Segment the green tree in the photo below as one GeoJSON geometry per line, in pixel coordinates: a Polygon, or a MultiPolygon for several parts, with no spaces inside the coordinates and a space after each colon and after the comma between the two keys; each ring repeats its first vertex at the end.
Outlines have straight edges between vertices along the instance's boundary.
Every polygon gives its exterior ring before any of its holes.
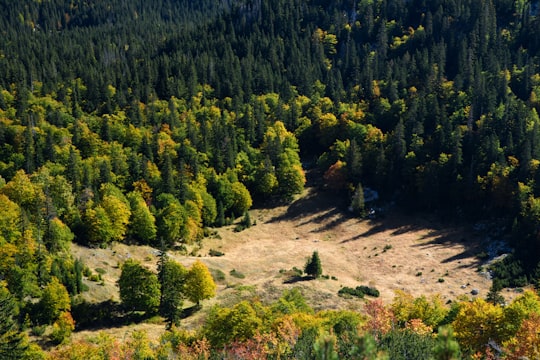
{"type": "Polygon", "coordinates": [[[255,303],[251,303],[247,301],[242,301],[230,308],[226,308],[215,306],[211,309],[202,331],[204,335],[211,343],[214,347],[219,348],[225,345],[230,344],[234,341],[244,341],[251,338],[256,334],[257,330],[261,328],[262,320],[258,315],[258,310],[255,303]]]}
{"type": "Polygon", "coordinates": [[[157,219],[158,235],[166,242],[167,246],[170,246],[181,239],[187,216],[185,208],[180,203],[172,194],[162,194],[158,196],[158,201],[161,205],[157,215],[157,219]]]}
{"type": "Polygon", "coordinates": [[[206,190],[200,192],[201,197],[203,201],[203,206],[201,211],[202,215],[202,221],[204,226],[211,226],[216,220],[218,213],[216,201],[206,190]]]}
{"type": "Polygon", "coordinates": [[[60,252],[63,251],[68,252],[72,241],[74,239],[74,235],[71,231],[69,227],[62,222],[59,218],[55,217],[50,219],[48,223],[48,227],[44,237],[44,241],[47,246],[48,250],[52,253],[60,252]]]}
{"type": "MultiPolygon", "coordinates": [[[[6,242],[12,244],[21,237],[20,225],[19,223],[21,216],[21,210],[19,206],[7,196],[3,194],[0,194],[0,212],[3,214],[0,218],[0,244],[4,245],[6,242]]],[[[0,264],[0,269],[4,268],[0,264]]]]}
{"type": "Polygon", "coordinates": [[[322,267],[318,251],[314,251],[312,255],[307,261],[304,268],[304,272],[310,276],[314,277],[312,278],[317,278],[321,276],[323,271],[322,272],[322,267]]]}
{"type": "Polygon", "coordinates": [[[68,312],[62,312],[53,325],[51,336],[51,340],[57,344],[65,343],[70,337],[72,333],[75,328],[75,323],[70,313],[68,312]]]}
{"type": "Polygon", "coordinates": [[[461,359],[461,352],[459,344],[455,339],[453,334],[453,330],[451,326],[446,326],[438,328],[438,334],[436,340],[436,344],[433,350],[433,356],[435,360],[457,360],[461,359]]]}
{"type": "Polygon", "coordinates": [[[353,195],[350,208],[356,214],[361,216],[365,214],[366,210],[365,211],[364,191],[362,186],[360,182],[358,184],[353,195]]]}
{"type": "Polygon", "coordinates": [[[335,335],[321,334],[317,339],[313,346],[314,346],[315,358],[318,360],[339,360],[338,354],[335,349],[336,339],[335,335]]]}
{"type": "Polygon", "coordinates": [[[111,226],[110,239],[106,242],[115,241],[122,241],[127,231],[129,221],[131,214],[129,203],[123,194],[116,188],[112,185],[109,185],[115,190],[109,191],[106,183],[101,188],[102,196],[102,200],[100,204],[102,206],[111,222],[111,226]]]}
{"type": "Polygon", "coordinates": [[[192,302],[200,306],[200,301],[216,296],[216,285],[207,267],[201,261],[197,260],[191,267],[187,275],[185,285],[185,293],[187,298],[192,302]]]}
{"type": "Polygon", "coordinates": [[[184,294],[184,286],[188,272],[186,268],[180,264],[174,261],[169,259],[167,255],[163,252],[160,257],[160,260],[158,264],[158,276],[160,283],[161,294],[160,303],[160,313],[166,320],[170,328],[173,325],[178,325],[181,316],[184,294]]]}
{"type": "Polygon", "coordinates": [[[252,199],[250,194],[247,188],[243,184],[239,182],[232,183],[233,203],[231,209],[233,213],[238,215],[243,214],[252,206],[252,199]]]}
{"type": "Polygon", "coordinates": [[[18,307],[15,299],[9,292],[1,282],[0,285],[0,359],[23,359],[28,346],[26,338],[23,332],[20,332],[16,319],[19,313],[18,307]]]}
{"type": "Polygon", "coordinates": [[[157,233],[157,229],[154,217],[141,194],[138,192],[131,192],[127,197],[129,201],[131,210],[131,215],[128,227],[128,234],[139,242],[148,244],[155,240],[157,233]]]}
{"type": "Polygon", "coordinates": [[[156,313],[159,307],[160,301],[160,289],[158,279],[156,275],[136,261],[129,259],[122,265],[120,277],[118,283],[120,294],[120,298],[124,307],[130,311],[142,311],[148,314],[156,313]]]}
{"type": "Polygon", "coordinates": [[[427,360],[431,358],[432,354],[432,350],[435,345],[435,341],[431,334],[420,334],[408,329],[394,329],[382,337],[379,347],[387,353],[389,358],[393,360],[423,359],[427,360]]]}
{"type": "Polygon", "coordinates": [[[69,312],[71,308],[71,300],[68,292],[64,285],[57,278],[53,276],[44,289],[39,304],[39,316],[44,324],[51,324],[56,321],[63,312],[69,312]]]}

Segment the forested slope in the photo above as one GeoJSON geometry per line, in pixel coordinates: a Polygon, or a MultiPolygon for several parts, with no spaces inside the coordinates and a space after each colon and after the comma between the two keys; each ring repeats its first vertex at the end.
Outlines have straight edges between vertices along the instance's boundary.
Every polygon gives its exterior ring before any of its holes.
{"type": "MultiPolygon", "coordinates": [[[[81,281],[84,264],[68,255],[71,240],[90,246],[105,246],[115,241],[141,243],[163,248],[199,241],[210,226],[220,226],[246,213],[254,202],[287,201],[304,188],[305,179],[300,158],[320,169],[329,189],[350,196],[363,187],[376,188],[383,200],[461,220],[497,219],[499,226],[512,236],[517,260],[513,274],[523,282],[536,280],[539,260],[540,192],[540,76],[539,72],[540,20],[537,1],[481,0],[423,0],[337,1],[302,0],[174,1],[16,1],[0,0],[0,44],[0,280],[22,309],[19,323],[36,326],[56,321],[55,317],[43,318],[44,294],[51,284],[64,287],[71,296],[83,290],[81,281]]],[[[363,201],[357,197],[353,205],[361,214],[363,201]]]]}

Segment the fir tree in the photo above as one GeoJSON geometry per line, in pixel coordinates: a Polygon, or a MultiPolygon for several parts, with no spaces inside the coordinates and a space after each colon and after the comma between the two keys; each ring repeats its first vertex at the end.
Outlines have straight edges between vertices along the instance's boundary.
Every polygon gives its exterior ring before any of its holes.
{"type": "Polygon", "coordinates": [[[17,305],[14,298],[7,289],[2,286],[0,289],[0,359],[21,359],[26,351],[27,345],[23,333],[19,331],[18,325],[15,319],[18,313],[17,305]]]}
{"type": "Polygon", "coordinates": [[[304,272],[308,275],[314,277],[312,278],[317,278],[321,276],[322,274],[322,267],[318,252],[319,251],[314,251],[312,255],[308,260],[304,268],[304,272]]]}

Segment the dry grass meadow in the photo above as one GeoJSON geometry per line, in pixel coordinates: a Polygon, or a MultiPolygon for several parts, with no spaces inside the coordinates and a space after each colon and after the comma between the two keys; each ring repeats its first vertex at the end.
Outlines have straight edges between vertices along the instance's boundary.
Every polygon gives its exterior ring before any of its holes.
{"type": "MultiPolygon", "coordinates": [[[[216,298],[203,302],[203,310],[182,322],[183,326],[194,329],[203,323],[206,310],[216,303],[230,305],[241,299],[254,298],[267,302],[278,298],[284,289],[298,287],[314,309],[351,309],[361,311],[364,300],[340,298],[337,293],[341,286],[369,285],[378,288],[385,303],[391,301],[395,290],[402,289],[416,296],[439,294],[446,300],[452,300],[464,295],[470,297],[472,289],[477,289],[480,296],[485,297],[492,282],[477,269],[483,264],[475,255],[481,252],[479,235],[459,226],[445,226],[428,216],[410,216],[396,210],[390,211],[381,220],[366,220],[353,217],[336,206],[335,195],[308,187],[304,194],[290,205],[251,211],[251,219],[257,224],[241,232],[234,232],[234,226],[219,229],[217,237],[204,239],[201,248],[197,248],[195,257],[171,253],[171,257],[188,267],[199,258],[216,274],[221,274],[216,298]],[[307,259],[316,249],[320,254],[324,274],[332,278],[288,283],[287,272],[294,267],[302,269],[307,259]],[[224,256],[212,257],[208,255],[211,249],[223,252],[224,256]]],[[[92,289],[83,295],[93,302],[119,298],[115,283],[120,271],[118,265],[131,256],[155,268],[157,261],[157,251],[147,246],[129,246],[117,244],[108,249],[88,249],[73,245],[74,256],[81,258],[94,272],[98,269],[103,273],[103,284],[87,282],[92,289]]],[[[163,324],[139,324],[111,329],[101,329],[121,338],[134,329],[146,329],[151,336],[157,337],[164,329],[163,324]]],[[[93,335],[89,330],[76,333],[75,338],[93,335]]]]}

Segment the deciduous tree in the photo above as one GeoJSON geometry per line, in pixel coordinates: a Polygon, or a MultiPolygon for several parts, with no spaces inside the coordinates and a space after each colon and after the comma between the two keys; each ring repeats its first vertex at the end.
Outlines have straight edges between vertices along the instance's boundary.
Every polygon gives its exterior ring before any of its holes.
{"type": "Polygon", "coordinates": [[[156,275],[136,261],[129,259],[122,265],[121,274],[118,283],[120,294],[120,298],[124,307],[130,311],[142,311],[149,314],[155,313],[158,309],[160,302],[160,291],[158,279],[156,275]]]}
{"type": "Polygon", "coordinates": [[[71,308],[71,300],[68,292],[65,287],[56,277],[52,277],[51,280],[44,289],[39,303],[40,317],[44,324],[50,324],[56,321],[63,312],[69,312],[71,308]]]}
{"type": "Polygon", "coordinates": [[[186,296],[191,302],[196,303],[198,307],[201,301],[215,296],[216,292],[216,285],[207,267],[201,261],[197,260],[191,267],[187,275],[185,285],[185,292],[186,296]]]}

